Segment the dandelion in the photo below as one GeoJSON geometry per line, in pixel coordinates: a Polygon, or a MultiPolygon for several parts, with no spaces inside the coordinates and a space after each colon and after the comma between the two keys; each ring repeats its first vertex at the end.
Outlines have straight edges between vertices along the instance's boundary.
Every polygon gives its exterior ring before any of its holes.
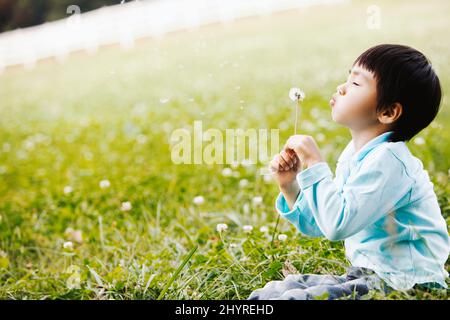
{"type": "Polygon", "coordinates": [[[281,241],[286,241],[287,239],[287,235],[285,234],[279,234],[278,236],[278,240],[281,241]]]}
{"type": "Polygon", "coordinates": [[[253,196],[252,202],[254,206],[257,206],[262,204],[263,200],[264,199],[260,196],[255,196],[254,198],[253,196]]]}
{"type": "Polygon", "coordinates": [[[417,137],[414,139],[414,143],[417,145],[424,145],[425,143],[425,139],[422,137],[417,137]]]}
{"type": "Polygon", "coordinates": [[[121,207],[121,211],[130,211],[132,208],[132,206],[130,202],[128,201],[124,202],[122,202],[121,207]]]}
{"type": "Polygon", "coordinates": [[[65,242],[63,244],[63,248],[66,249],[72,250],[73,248],[73,243],[70,241],[65,242]]]}
{"type": "Polygon", "coordinates": [[[298,88],[294,88],[296,87],[292,88],[291,88],[289,92],[289,98],[293,101],[303,101],[305,97],[305,93],[301,90],[298,88]]]}
{"type": "Polygon", "coordinates": [[[196,196],[195,198],[194,196],[193,203],[196,205],[200,205],[204,203],[204,197],[202,196],[196,196]]]}
{"type": "Polygon", "coordinates": [[[260,228],[260,232],[265,233],[267,233],[269,230],[270,229],[266,226],[261,226],[260,228]]]}
{"type": "Polygon", "coordinates": [[[289,92],[289,97],[292,101],[297,102],[296,104],[295,123],[294,130],[294,134],[297,134],[298,113],[298,110],[300,106],[300,102],[304,100],[305,96],[305,93],[301,90],[298,88],[291,88],[289,92]]]}
{"type": "Polygon", "coordinates": [[[242,188],[244,188],[248,186],[249,182],[247,179],[241,179],[239,182],[239,186],[242,188]]]}
{"type": "Polygon", "coordinates": [[[253,230],[253,226],[249,225],[244,225],[243,228],[243,230],[245,233],[249,233],[253,230]]]}
{"type": "Polygon", "coordinates": [[[110,187],[110,181],[105,179],[106,180],[101,180],[99,184],[100,188],[103,189],[110,187]]]}
{"type": "Polygon", "coordinates": [[[73,190],[71,186],[65,186],[63,190],[64,194],[70,194],[73,190]]]}
{"type": "Polygon", "coordinates": [[[228,229],[228,228],[227,224],[223,223],[218,223],[220,224],[217,224],[216,228],[217,232],[222,232],[228,229]]]}
{"type": "Polygon", "coordinates": [[[222,171],[222,175],[226,177],[228,177],[232,175],[232,171],[231,169],[227,167],[228,168],[224,168],[222,171]]]}

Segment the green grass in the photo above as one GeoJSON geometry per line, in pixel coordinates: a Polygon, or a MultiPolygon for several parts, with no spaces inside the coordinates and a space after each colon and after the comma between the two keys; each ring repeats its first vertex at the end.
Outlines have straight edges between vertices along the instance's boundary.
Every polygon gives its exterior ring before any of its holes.
{"type": "MultiPolygon", "coordinates": [[[[404,43],[416,47],[430,57],[441,79],[444,92],[450,85],[450,49],[448,41],[450,3],[443,1],[381,1],[381,30],[366,29],[366,8],[373,3],[356,1],[351,5],[323,6],[262,18],[246,19],[228,27],[217,25],[171,35],[160,41],[142,41],[131,51],[124,53],[114,48],[103,49],[95,56],[75,55],[63,65],[45,61],[31,71],[7,70],[0,79],[0,299],[243,299],[268,281],[283,278],[283,269],[305,273],[344,273],[347,265],[342,243],[300,235],[286,220],[280,220],[277,231],[289,236],[284,243],[272,238],[277,216],[273,206],[278,187],[271,181],[266,181],[256,172],[265,165],[232,168],[236,176],[222,177],[223,165],[176,165],[171,162],[169,138],[174,128],[192,128],[194,120],[203,120],[203,128],[280,128],[282,143],[293,131],[293,108],[286,94],[291,86],[300,86],[308,95],[302,106],[300,130],[316,138],[331,167],[350,138],[348,131],[331,121],[328,102],[337,85],[346,78],[349,66],[362,51],[377,43],[386,42],[404,43]],[[81,230],[83,239],[71,249],[63,249],[63,242],[69,240],[65,228],[81,230]],[[218,223],[227,223],[229,228],[220,235],[215,228],[218,223]],[[200,194],[206,199],[204,204],[195,206],[192,199],[200,194]],[[112,182],[109,188],[101,189],[98,184],[103,178],[112,182]],[[123,201],[131,201],[131,211],[119,210],[123,201]],[[263,204],[256,206],[251,202],[254,196],[263,196],[263,204]],[[248,224],[255,226],[251,234],[243,233],[242,226],[248,224]],[[240,179],[248,179],[248,187],[239,187],[240,179]],[[269,233],[259,232],[260,226],[269,226],[269,233]],[[74,191],[68,194],[62,192],[68,184],[74,191]],[[165,105],[160,98],[170,98],[165,105]]],[[[424,145],[408,144],[413,153],[422,160],[434,183],[444,217],[450,222],[449,187],[450,150],[448,97],[444,96],[441,112],[433,125],[418,134],[426,140],[424,145]]],[[[376,293],[370,298],[409,299],[448,299],[446,291],[409,290],[383,297],[376,293]]]]}

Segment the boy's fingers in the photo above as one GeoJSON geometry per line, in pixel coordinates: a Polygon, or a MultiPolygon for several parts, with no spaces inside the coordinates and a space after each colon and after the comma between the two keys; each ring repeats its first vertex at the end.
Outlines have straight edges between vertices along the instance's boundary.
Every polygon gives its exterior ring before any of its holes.
{"type": "Polygon", "coordinates": [[[277,172],[279,169],[279,164],[277,159],[276,156],[275,156],[273,160],[270,162],[269,167],[270,171],[275,172],[277,172]]]}
{"type": "Polygon", "coordinates": [[[294,162],[290,155],[288,155],[288,153],[284,151],[282,152],[280,153],[282,154],[280,154],[283,159],[289,166],[289,168],[292,168],[294,166],[294,162]]]}
{"type": "Polygon", "coordinates": [[[281,155],[281,153],[278,157],[279,162],[282,168],[287,171],[290,170],[290,166],[284,159],[281,155]]]}

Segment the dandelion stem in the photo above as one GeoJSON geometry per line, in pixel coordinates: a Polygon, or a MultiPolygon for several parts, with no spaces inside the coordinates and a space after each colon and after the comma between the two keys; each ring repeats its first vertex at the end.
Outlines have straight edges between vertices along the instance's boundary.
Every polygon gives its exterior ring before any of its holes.
{"type": "Polygon", "coordinates": [[[272,234],[271,246],[272,248],[273,244],[275,236],[279,222],[280,218],[280,215],[278,215],[276,223],[274,230],[272,234]]]}
{"type": "Polygon", "coordinates": [[[161,292],[157,299],[157,300],[161,300],[164,296],[167,291],[173,282],[179,274],[183,268],[191,258],[193,254],[194,254],[198,247],[198,245],[195,246],[195,247],[190,250],[190,251],[184,259],[177,269],[174,274],[167,283],[163,290],[161,292]]]}
{"type": "Polygon", "coordinates": [[[295,115],[295,119],[294,134],[295,136],[297,133],[297,128],[298,120],[298,116],[299,102],[297,102],[295,110],[296,110],[295,115]]]}

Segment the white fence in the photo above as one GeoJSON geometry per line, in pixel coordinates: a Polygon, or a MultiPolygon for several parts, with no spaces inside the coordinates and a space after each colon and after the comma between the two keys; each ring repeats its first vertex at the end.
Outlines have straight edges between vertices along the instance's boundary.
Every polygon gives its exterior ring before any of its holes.
{"type": "Polygon", "coordinates": [[[53,58],[63,62],[71,52],[85,50],[91,53],[95,53],[99,47],[112,44],[120,44],[122,48],[127,49],[132,48],[136,39],[148,37],[162,37],[167,33],[179,30],[189,29],[216,22],[230,22],[237,18],[268,15],[275,12],[321,4],[330,4],[348,2],[344,0],[163,0],[145,1],[141,0],[105,7],[85,13],[80,14],[78,6],[70,6],[67,10],[68,18],[28,28],[11,31],[0,34],[0,72],[8,66],[22,65],[28,68],[33,67],[40,59],[53,58]]]}

